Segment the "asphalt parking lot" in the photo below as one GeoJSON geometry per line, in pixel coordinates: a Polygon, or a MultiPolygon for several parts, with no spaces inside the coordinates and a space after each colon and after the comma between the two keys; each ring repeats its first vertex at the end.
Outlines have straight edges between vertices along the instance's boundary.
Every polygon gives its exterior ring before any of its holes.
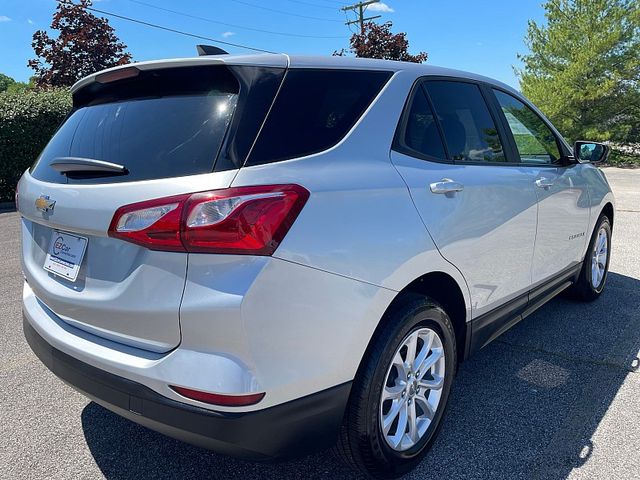
{"type": "MultiPolygon", "coordinates": [[[[637,366],[640,347],[640,170],[605,169],[617,199],[612,258],[607,289],[596,303],[582,304],[561,298],[555,299],[462,365],[454,387],[449,413],[430,455],[409,478],[517,479],[640,479],[640,371],[637,366]]],[[[89,478],[125,479],[132,478],[261,478],[354,478],[353,474],[338,463],[328,451],[292,462],[264,465],[231,459],[175,441],[124,420],[83,397],[54,377],[32,354],[22,335],[21,299],[22,279],[19,260],[18,220],[15,212],[0,213],[0,319],[0,479],[89,478]]]]}

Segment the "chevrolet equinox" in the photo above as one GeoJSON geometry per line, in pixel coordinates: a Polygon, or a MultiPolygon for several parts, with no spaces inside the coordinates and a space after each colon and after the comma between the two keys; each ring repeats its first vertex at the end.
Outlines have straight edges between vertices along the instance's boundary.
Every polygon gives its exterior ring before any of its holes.
{"type": "Polygon", "coordinates": [[[32,350],[53,373],[102,406],[150,429],[226,454],[253,459],[283,458],[330,446],[352,466],[373,477],[398,477],[416,466],[432,444],[443,417],[458,364],[564,290],[581,300],[595,300],[606,286],[615,203],[606,178],[596,164],[607,159],[607,146],[582,140],[570,146],[538,109],[512,87],[478,75],[413,63],[333,57],[323,58],[281,55],[219,55],[132,64],[92,74],[72,86],[73,109],[17,187],[22,239],[24,332],[32,350]]]}

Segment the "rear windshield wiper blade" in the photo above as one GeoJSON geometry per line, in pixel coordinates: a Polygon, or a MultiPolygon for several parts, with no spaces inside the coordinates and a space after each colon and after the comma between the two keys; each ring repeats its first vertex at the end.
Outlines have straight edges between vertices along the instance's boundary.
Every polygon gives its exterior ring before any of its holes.
{"type": "Polygon", "coordinates": [[[125,166],[105,161],[87,158],[77,157],[56,157],[49,165],[57,171],[64,174],[71,173],[93,172],[100,173],[126,174],[127,170],[125,166]]]}

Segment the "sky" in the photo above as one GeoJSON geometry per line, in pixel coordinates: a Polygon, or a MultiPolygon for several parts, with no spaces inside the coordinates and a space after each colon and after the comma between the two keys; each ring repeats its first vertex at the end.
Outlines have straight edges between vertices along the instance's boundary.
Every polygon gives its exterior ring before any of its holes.
{"type": "MultiPolygon", "coordinates": [[[[94,8],[222,41],[278,52],[297,54],[329,55],[336,50],[347,47],[351,31],[343,22],[356,18],[340,10],[348,1],[341,0],[94,0],[94,8]],[[167,12],[162,7],[182,14],[167,12]]],[[[429,64],[469,71],[497,79],[518,88],[518,81],[512,67],[519,65],[517,53],[526,53],[524,39],[528,19],[545,20],[540,0],[385,0],[368,8],[367,15],[383,15],[377,22],[392,21],[392,32],[407,32],[411,53],[427,51],[429,64]]],[[[27,61],[34,56],[31,42],[35,30],[49,28],[56,0],[0,0],[0,72],[25,82],[34,72],[27,67],[27,61]]],[[[136,61],[195,56],[195,44],[212,42],[188,37],[101,14],[107,18],[136,61]]],[[[251,53],[241,47],[219,45],[230,53],[251,53]]]]}

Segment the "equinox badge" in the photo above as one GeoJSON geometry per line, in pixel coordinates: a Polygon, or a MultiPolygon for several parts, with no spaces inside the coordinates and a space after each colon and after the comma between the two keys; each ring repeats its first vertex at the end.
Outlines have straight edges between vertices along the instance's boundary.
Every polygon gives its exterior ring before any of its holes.
{"type": "Polygon", "coordinates": [[[36,208],[44,213],[51,213],[55,206],[55,200],[51,200],[48,195],[41,195],[37,200],[36,198],[35,204],[36,208]]]}

